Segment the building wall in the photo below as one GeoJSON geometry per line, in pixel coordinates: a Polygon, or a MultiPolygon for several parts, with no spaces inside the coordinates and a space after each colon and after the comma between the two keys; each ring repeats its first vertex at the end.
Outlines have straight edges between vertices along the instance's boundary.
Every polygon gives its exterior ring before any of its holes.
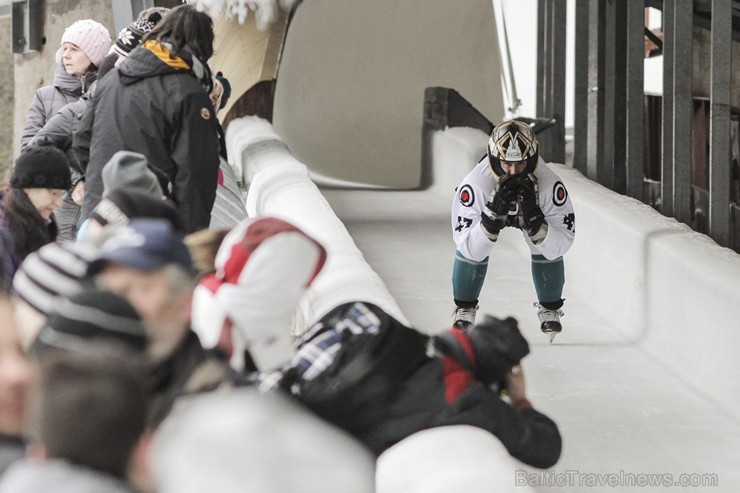
{"type": "Polygon", "coordinates": [[[13,155],[13,118],[14,70],[11,35],[12,27],[12,20],[10,15],[0,15],[0,66],[5,67],[0,72],[0,107],[10,109],[0,112],[0,183],[4,181],[11,164],[13,155]]]}
{"type": "Polygon", "coordinates": [[[12,156],[17,157],[20,151],[20,135],[25,122],[29,106],[36,90],[41,87],[52,84],[55,67],[55,54],[61,43],[61,38],[65,28],[77,20],[89,18],[96,20],[106,26],[114,40],[116,35],[111,7],[111,0],[47,0],[45,4],[44,17],[44,35],[46,39],[46,43],[40,51],[14,55],[15,86],[14,91],[15,97],[13,106],[13,125],[12,156]]]}

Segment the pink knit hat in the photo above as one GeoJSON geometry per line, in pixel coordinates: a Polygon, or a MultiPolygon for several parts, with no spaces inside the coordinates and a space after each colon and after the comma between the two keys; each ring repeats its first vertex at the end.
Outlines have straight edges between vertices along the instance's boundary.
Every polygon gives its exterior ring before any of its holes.
{"type": "Polygon", "coordinates": [[[97,68],[100,66],[104,58],[108,53],[111,43],[111,38],[108,30],[101,24],[91,19],[85,19],[76,21],[66,29],[62,37],[61,43],[69,42],[79,47],[97,68]]]}

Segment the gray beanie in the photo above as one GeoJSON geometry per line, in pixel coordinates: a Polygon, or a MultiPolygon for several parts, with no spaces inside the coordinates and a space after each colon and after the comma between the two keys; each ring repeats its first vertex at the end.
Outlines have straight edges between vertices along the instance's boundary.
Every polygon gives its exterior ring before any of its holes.
{"type": "Polygon", "coordinates": [[[115,153],[104,167],[102,171],[102,180],[104,188],[103,197],[106,197],[111,191],[125,187],[139,189],[147,192],[156,198],[161,199],[164,194],[156,174],[149,168],[147,160],[143,154],[135,152],[122,150],[115,153]]]}

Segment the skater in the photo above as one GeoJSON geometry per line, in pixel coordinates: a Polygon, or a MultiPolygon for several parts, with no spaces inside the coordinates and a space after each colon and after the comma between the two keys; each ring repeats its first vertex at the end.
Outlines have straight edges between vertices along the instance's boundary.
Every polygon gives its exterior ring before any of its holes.
{"type": "Polygon", "coordinates": [[[480,294],[487,271],[489,256],[501,230],[506,227],[514,227],[521,230],[531,252],[533,280],[538,300],[536,304],[542,331],[550,336],[550,342],[563,329],[560,321],[563,303],[564,269],[563,256],[573,243],[575,232],[575,217],[573,207],[564,184],[539,155],[539,146],[533,130],[523,122],[513,120],[504,122],[495,127],[489,140],[487,153],[457,188],[452,208],[452,229],[456,250],[452,279],[455,306],[454,325],[466,330],[474,325],[480,294]]]}

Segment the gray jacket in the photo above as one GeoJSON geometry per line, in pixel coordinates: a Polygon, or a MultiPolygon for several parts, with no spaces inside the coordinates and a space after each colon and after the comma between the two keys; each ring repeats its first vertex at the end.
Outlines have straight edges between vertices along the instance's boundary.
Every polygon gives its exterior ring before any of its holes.
{"type": "Polygon", "coordinates": [[[60,460],[30,460],[26,459],[17,462],[9,468],[0,480],[0,493],[134,493],[134,489],[118,478],[60,460]]]}
{"type": "Polygon", "coordinates": [[[42,87],[37,90],[29,108],[25,124],[21,136],[21,150],[25,149],[30,141],[49,119],[69,103],[73,102],[79,99],[83,92],[83,83],[87,84],[89,79],[94,79],[93,75],[82,78],[68,75],[61,63],[56,67],[53,85],[42,87]]]}

